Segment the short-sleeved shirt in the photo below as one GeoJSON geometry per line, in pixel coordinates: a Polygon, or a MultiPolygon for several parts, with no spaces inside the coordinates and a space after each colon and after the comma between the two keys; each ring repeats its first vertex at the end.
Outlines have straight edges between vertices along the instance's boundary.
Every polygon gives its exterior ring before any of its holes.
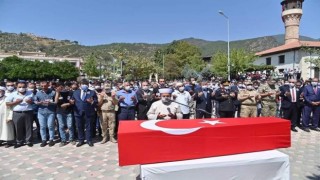
{"type": "Polygon", "coordinates": [[[15,111],[32,111],[33,109],[33,108],[32,104],[28,104],[26,101],[29,99],[33,100],[34,94],[32,92],[28,91],[23,95],[16,91],[14,92],[13,92],[6,98],[6,102],[13,102],[17,100],[17,99],[21,99],[24,100],[20,103],[14,106],[12,110],[15,111]]]}
{"type": "Polygon", "coordinates": [[[61,112],[62,113],[71,113],[73,108],[72,106],[69,106],[65,109],[61,108],[61,105],[67,103],[69,103],[69,101],[71,98],[73,94],[73,92],[71,91],[64,91],[60,92],[60,95],[58,99],[57,106],[57,113],[61,112]]]}
{"type": "Polygon", "coordinates": [[[121,90],[117,92],[116,95],[119,100],[121,95],[122,96],[126,98],[122,101],[120,101],[120,107],[134,107],[136,105],[137,101],[137,99],[136,92],[131,90],[127,93],[125,90],[121,90]],[[131,98],[133,95],[136,99],[136,101],[133,101],[131,98]]]}
{"type": "Polygon", "coordinates": [[[55,93],[56,92],[50,89],[46,92],[42,91],[42,90],[37,92],[34,99],[39,102],[44,101],[50,102],[49,103],[49,105],[41,105],[43,104],[38,105],[38,112],[42,112],[46,111],[51,112],[55,112],[56,108],[56,104],[54,104],[55,93]]]}

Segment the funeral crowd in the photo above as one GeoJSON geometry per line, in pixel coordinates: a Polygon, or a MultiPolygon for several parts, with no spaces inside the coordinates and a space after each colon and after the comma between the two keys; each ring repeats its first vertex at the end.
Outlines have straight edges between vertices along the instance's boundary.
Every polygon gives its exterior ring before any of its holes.
{"type": "Polygon", "coordinates": [[[298,132],[297,127],[306,132],[319,131],[320,101],[320,84],[317,78],[304,81],[298,81],[294,79],[283,80],[261,79],[255,81],[247,80],[231,81],[231,82],[214,79],[202,82],[192,78],[179,81],[167,81],[163,78],[156,81],[146,81],[116,82],[108,81],[102,82],[83,79],[79,82],[51,82],[43,81],[37,82],[20,80],[16,82],[8,81],[0,83],[0,138],[2,146],[18,148],[24,145],[32,147],[34,142],[33,134],[37,134],[41,147],[52,146],[58,141],[60,147],[70,144],[79,147],[86,144],[92,147],[96,138],[102,136],[102,144],[108,142],[117,143],[117,132],[119,121],[130,120],[156,120],[179,119],[223,118],[254,117],[279,117],[291,121],[291,131],[298,132]]]}

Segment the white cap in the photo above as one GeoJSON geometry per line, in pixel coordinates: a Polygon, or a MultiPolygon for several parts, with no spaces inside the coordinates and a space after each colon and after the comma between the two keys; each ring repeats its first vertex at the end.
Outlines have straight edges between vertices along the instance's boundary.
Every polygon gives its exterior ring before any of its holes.
{"type": "Polygon", "coordinates": [[[183,83],[181,82],[179,82],[175,85],[178,86],[183,86],[183,83]]]}
{"type": "Polygon", "coordinates": [[[6,91],[6,87],[0,86],[0,90],[6,91]]]}
{"type": "Polygon", "coordinates": [[[159,93],[162,94],[162,93],[171,94],[172,93],[172,89],[170,88],[161,88],[160,90],[159,88],[159,93]]]}

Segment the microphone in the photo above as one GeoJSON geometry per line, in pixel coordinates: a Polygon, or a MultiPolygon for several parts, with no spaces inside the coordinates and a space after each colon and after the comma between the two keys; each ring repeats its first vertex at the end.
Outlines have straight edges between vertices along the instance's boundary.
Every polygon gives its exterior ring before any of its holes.
{"type": "MultiPolygon", "coordinates": [[[[191,106],[181,103],[177,102],[173,100],[169,100],[170,102],[177,103],[178,104],[186,107],[191,108],[191,106]]],[[[210,115],[213,113],[210,113],[205,110],[198,108],[194,109],[200,111],[201,111],[207,114],[211,114],[210,115]]],[[[170,109],[168,106],[167,110],[168,108],[168,110],[170,114],[170,109]]]]}

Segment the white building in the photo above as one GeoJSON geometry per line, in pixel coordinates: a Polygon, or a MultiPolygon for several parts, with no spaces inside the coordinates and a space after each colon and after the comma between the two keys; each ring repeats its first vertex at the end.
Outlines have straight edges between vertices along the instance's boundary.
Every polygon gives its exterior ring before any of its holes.
{"type": "Polygon", "coordinates": [[[304,0],[284,0],[281,2],[282,8],[282,18],[285,25],[285,44],[280,46],[256,53],[259,58],[254,64],[259,65],[270,65],[275,66],[276,70],[274,71],[279,72],[294,70],[301,72],[301,78],[306,79],[315,77],[319,77],[319,69],[310,63],[305,61],[308,59],[319,58],[318,55],[309,53],[303,48],[315,48],[320,49],[320,41],[299,41],[299,31],[300,21],[303,13],[302,9],[304,0]]]}
{"type": "Polygon", "coordinates": [[[320,77],[319,68],[314,67],[314,66],[305,60],[316,58],[320,58],[315,54],[311,54],[305,51],[302,47],[311,48],[320,48],[320,42],[312,41],[298,41],[290,43],[270,49],[260,52],[256,53],[259,57],[254,64],[259,65],[271,65],[275,67],[275,72],[282,72],[285,70],[289,71],[294,70],[301,71],[301,76],[304,80],[315,77],[320,77]]]}
{"type": "Polygon", "coordinates": [[[75,57],[76,58],[64,57],[48,57],[47,58],[46,53],[40,52],[31,52],[19,51],[21,52],[13,53],[0,53],[0,61],[7,57],[14,56],[27,60],[36,61],[34,60],[44,61],[48,61],[51,63],[55,62],[56,61],[68,61],[76,67],[80,69],[84,59],[75,57]]]}

